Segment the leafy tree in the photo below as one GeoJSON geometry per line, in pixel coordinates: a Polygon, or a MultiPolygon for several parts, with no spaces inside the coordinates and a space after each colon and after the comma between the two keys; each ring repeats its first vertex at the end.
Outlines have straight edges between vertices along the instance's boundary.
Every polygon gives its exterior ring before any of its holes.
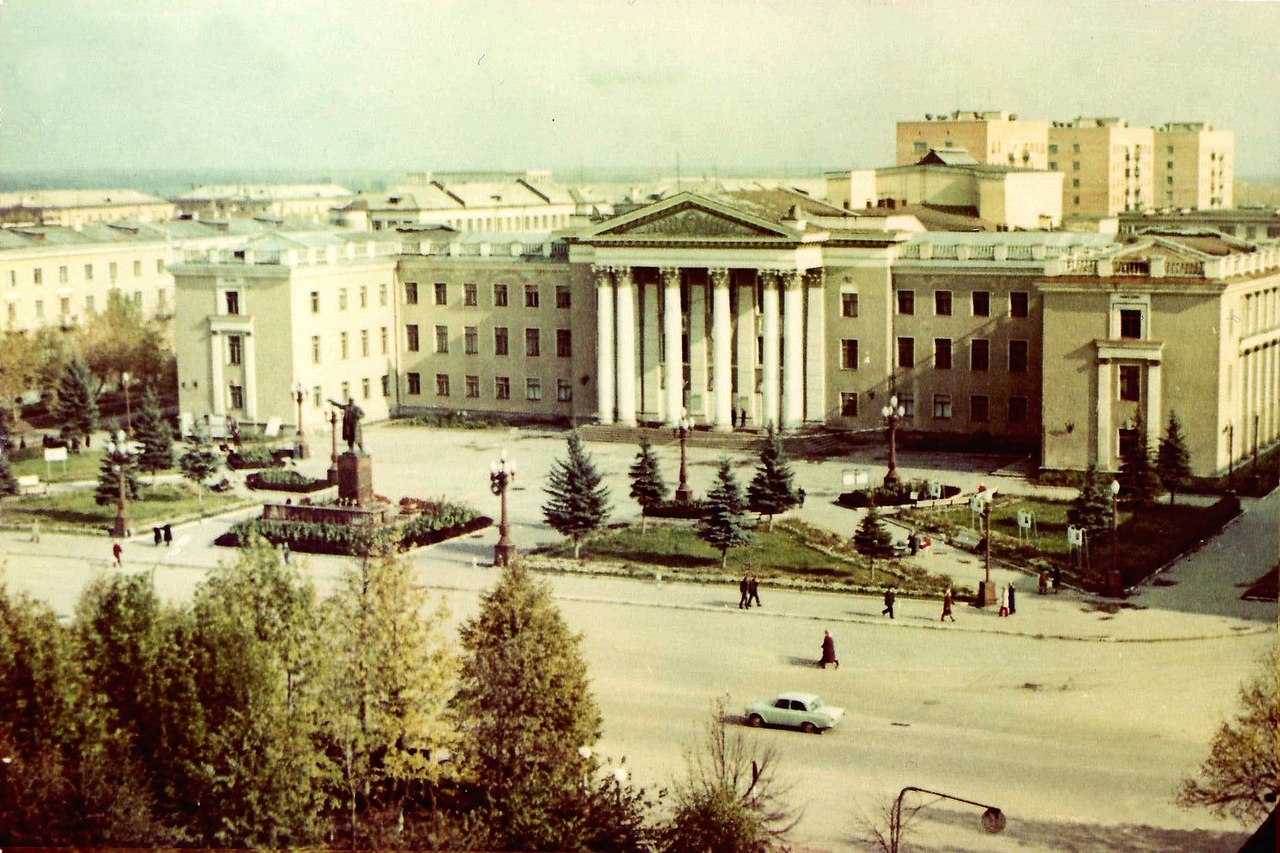
{"type": "Polygon", "coordinates": [[[523,567],[507,566],[494,588],[482,597],[478,614],[463,626],[460,633],[464,653],[455,710],[461,737],[461,771],[466,782],[478,793],[478,807],[495,834],[494,843],[510,850],[567,850],[577,848],[590,807],[588,782],[597,767],[592,748],[600,734],[602,716],[591,692],[579,636],[571,633],[553,602],[547,585],[534,579],[523,567]]]}
{"type": "Polygon", "coordinates": [[[1154,498],[1160,484],[1152,461],[1146,426],[1142,418],[1141,412],[1137,412],[1134,423],[1135,441],[1122,447],[1120,466],[1117,478],[1120,483],[1123,496],[1137,506],[1145,506],[1150,504],[1154,498]]]}
{"type": "Polygon", "coordinates": [[[142,445],[138,460],[138,466],[142,471],[153,474],[173,467],[173,435],[170,425],[163,417],[154,388],[149,383],[145,389],[137,412],[133,419],[134,439],[142,445]]]}
{"type": "Polygon", "coordinates": [[[1263,820],[1275,805],[1266,798],[1280,790],[1280,699],[1277,695],[1277,653],[1272,649],[1262,659],[1258,670],[1239,692],[1240,709],[1234,720],[1222,724],[1211,742],[1209,755],[1202,764],[1198,775],[1183,779],[1177,802],[1185,808],[1204,807],[1220,817],[1233,818],[1247,825],[1263,820]]]}
{"type": "Polygon", "coordinates": [[[98,426],[98,410],[92,377],[84,358],[74,357],[66,365],[58,379],[55,404],[53,410],[54,421],[61,426],[61,433],[65,438],[82,437],[87,447],[91,434],[98,426]]]}
{"type": "Polygon", "coordinates": [[[699,522],[698,535],[707,544],[721,552],[722,568],[727,567],[727,554],[730,549],[751,543],[753,537],[749,529],[746,514],[746,505],[741,488],[734,476],[729,459],[722,459],[718,470],[716,486],[707,493],[706,502],[708,509],[707,515],[699,522]]]}
{"type": "Polygon", "coordinates": [[[550,526],[558,532],[572,539],[574,546],[574,559],[580,559],[581,538],[602,527],[609,514],[608,489],[601,484],[602,478],[584,447],[580,435],[575,431],[568,436],[568,460],[557,460],[549,477],[545,492],[551,497],[543,508],[544,516],[550,526]]]}
{"type": "Polygon", "coordinates": [[[760,464],[748,488],[747,495],[750,509],[768,516],[768,530],[772,529],[773,515],[786,511],[799,504],[799,496],[794,484],[794,476],[785,456],[780,436],[770,427],[766,442],[760,454],[760,464]]]}
{"type": "Polygon", "coordinates": [[[892,542],[891,533],[884,527],[880,510],[873,501],[868,507],[854,535],[854,546],[859,553],[867,557],[874,567],[875,557],[883,557],[889,554],[892,542]]]}
{"type": "Polygon", "coordinates": [[[630,495],[642,508],[642,532],[648,519],[643,512],[665,500],[667,492],[666,485],[662,477],[648,436],[642,436],[636,459],[630,469],[631,484],[630,495]]]}
{"type": "Polygon", "coordinates": [[[156,320],[146,320],[139,305],[118,290],[111,290],[104,310],[90,316],[76,332],[76,338],[98,390],[119,380],[125,372],[137,377],[158,378],[167,389],[176,385],[170,378],[176,378],[173,353],[166,342],[163,327],[156,320]]]}
{"type": "Polygon", "coordinates": [[[1091,464],[1086,470],[1084,483],[1068,511],[1068,520],[1073,525],[1084,529],[1091,538],[1096,532],[1109,530],[1112,522],[1112,496],[1108,488],[1109,480],[1101,476],[1096,467],[1091,464]]]}
{"type": "Polygon", "coordinates": [[[222,461],[221,455],[214,449],[207,435],[201,431],[188,441],[185,451],[178,459],[179,467],[184,477],[195,484],[197,488],[198,501],[201,506],[205,487],[205,481],[220,468],[222,461]]]}
{"type": "Polygon", "coordinates": [[[801,816],[784,802],[788,791],[776,778],[777,752],[773,746],[759,748],[736,727],[731,731],[725,720],[725,704],[721,701],[714,704],[712,720],[708,723],[704,741],[697,750],[686,753],[687,778],[676,782],[673,788],[673,814],[661,830],[659,849],[665,853],[738,853],[742,851],[765,851],[781,847],[801,816]]]}
{"type": "Polygon", "coordinates": [[[1157,454],[1156,469],[1161,485],[1169,491],[1170,505],[1175,504],[1176,492],[1186,486],[1191,477],[1190,457],[1180,421],[1175,413],[1171,411],[1165,434],[1160,440],[1157,454]]]}
{"type": "Polygon", "coordinates": [[[116,503],[120,489],[119,478],[122,471],[124,476],[125,490],[128,499],[135,500],[140,497],[140,483],[138,475],[138,455],[116,446],[115,449],[105,451],[100,466],[99,477],[95,492],[95,503],[100,506],[110,505],[116,503]]]}
{"type": "Polygon", "coordinates": [[[46,332],[40,331],[17,333],[12,332],[0,333],[0,400],[10,401],[23,393],[40,385],[40,377],[45,361],[46,332]]]}

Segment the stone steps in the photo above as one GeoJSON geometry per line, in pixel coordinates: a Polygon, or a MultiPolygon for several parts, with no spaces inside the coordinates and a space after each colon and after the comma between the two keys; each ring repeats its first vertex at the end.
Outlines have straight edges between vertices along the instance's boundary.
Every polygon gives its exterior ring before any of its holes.
{"type": "MultiPolygon", "coordinates": [[[[800,457],[829,457],[843,455],[856,441],[851,434],[821,430],[784,435],[783,440],[784,448],[789,455],[800,457]]],[[[679,442],[674,430],[666,427],[627,427],[614,424],[589,424],[578,428],[586,441],[638,444],[642,436],[647,436],[655,447],[674,445],[679,442]]],[[[695,429],[688,434],[687,442],[690,447],[757,454],[764,445],[765,436],[763,432],[740,430],[728,434],[705,429],[695,429]]]]}

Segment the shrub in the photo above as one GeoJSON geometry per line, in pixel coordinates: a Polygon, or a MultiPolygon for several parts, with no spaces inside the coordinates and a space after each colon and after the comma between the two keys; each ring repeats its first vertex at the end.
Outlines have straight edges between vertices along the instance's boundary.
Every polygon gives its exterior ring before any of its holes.
{"type": "MultiPolygon", "coordinates": [[[[896,484],[842,493],[837,501],[840,505],[851,508],[864,508],[874,504],[878,506],[896,506],[912,503],[911,493],[915,492],[918,500],[928,499],[928,482],[921,480],[900,482],[896,484]]],[[[944,499],[952,497],[960,493],[960,487],[942,484],[940,497],[944,499]]]]}
{"type": "Polygon", "coordinates": [[[246,476],[246,483],[250,488],[294,492],[310,492],[325,488],[329,486],[328,480],[313,479],[293,469],[279,468],[266,468],[246,476]]]}
{"type": "Polygon", "coordinates": [[[678,502],[674,501],[662,501],[643,508],[643,515],[656,518],[693,519],[699,519],[705,517],[711,509],[705,500],[697,500],[687,503],[678,502]]]}
{"type": "Polygon", "coordinates": [[[263,446],[241,448],[230,454],[227,461],[228,467],[237,470],[255,468],[266,468],[275,466],[279,464],[272,452],[271,448],[263,446]]]}
{"type": "Polygon", "coordinates": [[[291,550],[306,553],[360,555],[368,549],[371,538],[377,535],[389,535],[401,550],[427,545],[486,528],[493,523],[491,518],[480,515],[468,506],[441,501],[435,502],[419,501],[432,508],[397,517],[388,525],[353,525],[324,522],[302,522],[253,519],[233,524],[229,532],[217,540],[215,544],[235,546],[253,533],[259,534],[274,544],[287,542],[291,550]]]}

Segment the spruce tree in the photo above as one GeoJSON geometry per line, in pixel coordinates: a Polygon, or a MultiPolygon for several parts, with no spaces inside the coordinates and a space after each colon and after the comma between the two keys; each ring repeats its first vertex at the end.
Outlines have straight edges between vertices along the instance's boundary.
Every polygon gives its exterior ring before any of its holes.
{"type": "Polygon", "coordinates": [[[1180,421],[1175,413],[1171,411],[1165,433],[1159,443],[1156,466],[1158,476],[1163,487],[1169,491],[1170,505],[1174,504],[1177,491],[1185,487],[1191,477],[1190,458],[1180,421]]]}
{"type": "Polygon", "coordinates": [[[749,529],[746,514],[746,504],[741,488],[733,474],[729,459],[723,459],[720,463],[715,487],[708,492],[706,499],[708,513],[699,523],[698,534],[701,539],[721,553],[723,569],[727,566],[727,554],[730,549],[751,543],[753,537],[749,529]]]}
{"type": "Polygon", "coordinates": [[[1152,460],[1146,425],[1140,411],[1135,417],[1134,423],[1135,441],[1127,444],[1122,448],[1120,466],[1117,479],[1120,483],[1123,495],[1136,506],[1145,506],[1151,503],[1160,485],[1152,460]]]}
{"type": "Polygon", "coordinates": [[[98,426],[98,408],[91,374],[83,358],[76,356],[67,363],[58,379],[56,391],[56,400],[53,410],[54,419],[60,426],[63,438],[82,437],[87,448],[92,433],[98,426]]]}
{"type": "Polygon", "coordinates": [[[158,471],[169,469],[173,466],[173,438],[170,426],[163,416],[153,387],[149,383],[144,392],[137,413],[133,416],[134,438],[142,446],[137,464],[141,470],[154,475],[158,471]]]}
{"type": "Polygon", "coordinates": [[[630,495],[642,507],[642,532],[648,519],[644,512],[665,500],[667,492],[665,483],[659,470],[656,457],[653,452],[651,442],[647,436],[642,436],[636,459],[630,469],[631,484],[630,495]]]}
{"type": "Polygon", "coordinates": [[[137,500],[140,495],[140,484],[138,474],[137,455],[117,446],[113,449],[105,451],[102,458],[98,482],[95,491],[95,503],[100,506],[110,505],[116,503],[120,489],[119,480],[121,471],[123,471],[126,497],[130,500],[137,500]]]}
{"type": "Polygon", "coordinates": [[[874,569],[874,558],[888,556],[892,542],[892,538],[882,521],[880,511],[874,502],[868,506],[854,536],[854,546],[857,551],[868,558],[871,565],[874,569]]]}
{"type": "Polygon", "coordinates": [[[12,428],[13,414],[7,406],[0,405],[0,453],[11,454],[13,449],[12,434],[12,428]]]}
{"type": "Polygon", "coordinates": [[[786,511],[799,504],[799,497],[794,485],[794,476],[785,457],[780,437],[771,426],[764,446],[760,455],[760,464],[748,488],[747,494],[749,506],[751,510],[768,516],[767,529],[772,530],[773,515],[786,511]]]}
{"type": "Polygon", "coordinates": [[[198,432],[187,444],[184,453],[179,457],[178,464],[183,476],[196,485],[199,504],[202,508],[202,501],[206,480],[218,470],[222,461],[221,456],[213,447],[206,433],[198,432]]]}
{"type": "Polygon", "coordinates": [[[601,527],[609,516],[608,489],[601,483],[602,477],[585,450],[580,436],[575,430],[568,438],[568,459],[557,461],[551,472],[545,492],[551,497],[543,508],[544,517],[550,526],[558,532],[572,539],[574,546],[574,558],[579,559],[582,538],[601,527]]]}
{"type": "Polygon", "coordinates": [[[16,478],[12,472],[11,466],[8,453],[0,446],[0,497],[6,496],[10,496],[18,494],[18,486],[16,478]]]}
{"type": "Polygon", "coordinates": [[[1110,480],[1100,475],[1096,467],[1091,464],[1085,472],[1085,481],[1067,514],[1070,524],[1084,529],[1091,536],[1100,531],[1109,530],[1112,519],[1112,497],[1108,487],[1110,480]]]}

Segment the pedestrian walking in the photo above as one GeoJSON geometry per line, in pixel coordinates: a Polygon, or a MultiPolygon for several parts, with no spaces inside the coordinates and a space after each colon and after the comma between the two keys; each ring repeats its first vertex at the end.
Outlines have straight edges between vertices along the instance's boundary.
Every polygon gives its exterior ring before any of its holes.
{"type": "Polygon", "coordinates": [[[824,636],[821,646],[821,656],[819,664],[824,670],[829,662],[834,665],[837,670],[839,667],[839,662],[835,652],[834,641],[829,632],[824,630],[824,636]]]}
{"type": "Polygon", "coordinates": [[[910,555],[914,557],[918,555],[920,550],[920,538],[916,531],[910,530],[907,541],[910,555]]]}
{"type": "Polygon", "coordinates": [[[154,545],[158,547],[162,544],[163,534],[161,526],[153,526],[153,535],[154,545]]]}
{"type": "Polygon", "coordinates": [[[949,586],[944,593],[942,614],[939,621],[944,621],[948,619],[953,622],[955,621],[953,614],[953,607],[954,599],[952,590],[949,586]]]}
{"type": "Polygon", "coordinates": [[[1003,617],[1007,617],[1009,614],[1009,594],[1008,587],[1002,587],[1000,596],[998,616],[1003,617]]]}
{"type": "Polygon", "coordinates": [[[749,597],[749,603],[752,602],[758,607],[762,607],[759,594],[759,583],[757,579],[754,575],[750,575],[748,583],[749,597]]]}
{"type": "Polygon", "coordinates": [[[886,591],[884,595],[884,603],[885,607],[882,611],[882,615],[888,614],[889,618],[894,619],[894,606],[896,598],[895,588],[891,585],[886,591]]]}
{"type": "Polygon", "coordinates": [[[1016,613],[1016,591],[1014,583],[1010,583],[1007,588],[1008,602],[1008,610],[1010,616],[1016,613]]]}
{"type": "Polygon", "coordinates": [[[1053,591],[1056,595],[1060,591],[1061,583],[1061,571],[1060,567],[1055,565],[1053,569],[1052,584],[1053,591]]]}
{"type": "Polygon", "coordinates": [[[171,546],[173,539],[171,524],[167,523],[162,527],[162,534],[163,540],[166,546],[167,547],[171,546]]]}
{"type": "Polygon", "coordinates": [[[115,565],[118,567],[122,566],[122,555],[123,549],[119,542],[114,542],[112,550],[115,565]]]}
{"type": "Polygon", "coordinates": [[[1049,572],[1045,569],[1041,569],[1038,580],[1038,593],[1041,595],[1046,595],[1049,591],[1049,572]]]}
{"type": "Polygon", "coordinates": [[[281,548],[284,562],[288,566],[290,563],[291,550],[288,542],[284,541],[281,548]]]}
{"type": "Polygon", "coordinates": [[[38,521],[32,523],[31,528],[31,541],[38,544],[41,540],[40,527],[38,521]]]}
{"type": "Polygon", "coordinates": [[[799,487],[797,491],[798,504],[800,508],[803,508],[805,500],[806,494],[804,487],[799,487]]]}
{"type": "Polygon", "coordinates": [[[740,601],[739,599],[739,609],[746,609],[750,607],[750,592],[749,577],[745,574],[739,582],[740,601]]]}

